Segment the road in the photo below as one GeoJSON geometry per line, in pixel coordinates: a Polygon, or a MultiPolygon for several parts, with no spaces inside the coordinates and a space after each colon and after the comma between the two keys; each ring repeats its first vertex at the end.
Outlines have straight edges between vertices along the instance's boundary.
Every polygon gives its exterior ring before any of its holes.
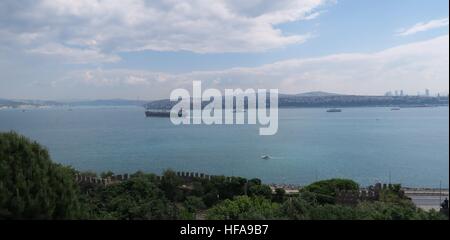
{"type": "Polygon", "coordinates": [[[440,206],[442,202],[445,198],[449,199],[449,192],[447,189],[442,191],[442,192],[436,189],[421,189],[413,190],[407,189],[409,190],[405,190],[405,194],[410,198],[411,198],[415,205],[420,208],[425,210],[436,209],[434,210],[439,210],[441,206],[440,206]]]}

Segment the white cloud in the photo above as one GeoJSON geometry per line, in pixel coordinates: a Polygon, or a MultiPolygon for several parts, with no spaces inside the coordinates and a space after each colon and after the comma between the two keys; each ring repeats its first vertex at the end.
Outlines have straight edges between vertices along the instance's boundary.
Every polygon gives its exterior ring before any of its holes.
{"type": "Polygon", "coordinates": [[[81,64],[95,63],[102,62],[116,62],[120,60],[119,56],[111,55],[107,55],[102,53],[97,50],[93,49],[87,49],[73,48],[67,47],[63,45],[54,43],[55,44],[46,44],[37,48],[32,49],[28,50],[29,53],[38,54],[52,57],[61,58],[68,63],[81,64]]]}
{"type": "MultiPolygon", "coordinates": [[[[76,48],[81,49],[81,55],[89,56],[95,52],[103,57],[94,58],[100,62],[112,60],[108,56],[116,55],[120,51],[154,50],[159,51],[188,51],[200,53],[247,52],[256,52],[302,43],[308,39],[309,33],[286,35],[276,26],[282,23],[312,19],[318,16],[321,7],[328,3],[333,3],[335,0],[279,0],[275,1],[253,0],[193,0],[189,1],[161,0],[55,0],[22,1],[6,0],[0,2],[0,40],[8,34],[9,44],[20,44],[16,39],[20,39],[21,45],[16,48],[37,49],[47,48],[44,44],[51,43],[59,44],[59,48],[70,48],[74,53],[76,48]]],[[[80,59],[80,54],[75,54],[75,62],[93,62],[80,59]]]]}
{"type": "MultiPolygon", "coordinates": [[[[61,86],[66,87],[68,82],[75,85],[103,87],[122,89],[131,88],[142,97],[146,96],[151,99],[168,97],[171,90],[181,87],[190,89],[193,80],[202,80],[204,87],[227,88],[279,88],[282,93],[293,93],[320,90],[352,94],[381,94],[390,89],[402,89],[412,94],[419,90],[428,88],[434,91],[448,91],[449,65],[449,36],[447,35],[426,41],[404,45],[374,53],[354,53],[333,55],[315,58],[295,59],[287,60],[252,68],[235,68],[218,71],[202,71],[179,74],[169,74],[121,69],[113,70],[89,70],[74,72],[66,81],[61,82],[61,86]],[[85,77],[87,71],[90,77],[85,77]]],[[[121,97],[131,97],[122,94],[121,97]]],[[[117,92],[121,93],[128,94],[128,92],[117,92]]]]}
{"type": "Polygon", "coordinates": [[[398,31],[397,35],[400,36],[405,36],[412,35],[417,33],[439,28],[448,27],[449,25],[449,19],[447,16],[447,18],[432,20],[428,22],[424,22],[418,23],[413,26],[409,28],[398,31]]]}

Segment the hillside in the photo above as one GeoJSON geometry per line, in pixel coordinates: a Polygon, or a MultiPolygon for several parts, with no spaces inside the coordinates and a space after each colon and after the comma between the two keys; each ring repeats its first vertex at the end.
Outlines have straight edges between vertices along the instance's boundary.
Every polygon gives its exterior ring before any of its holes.
{"type": "MultiPolygon", "coordinates": [[[[293,95],[281,94],[279,96],[279,108],[298,108],[321,107],[325,108],[344,107],[420,107],[443,106],[448,106],[448,97],[430,97],[408,96],[400,97],[378,96],[362,96],[342,95],[319,92],[312,93],[309,93],[293,95]]],[[[171,109],[175,104],[175,102],[171,102],[167,99],[150,102],[144,105],[146,108],[153,109],[171,109]]],[[[203,105],[208,104],[205,101],[203,105]]]]}
{"type": "Polygon", "coordinates": [[[309,92],[297,94],[295,94],[295,96],[302,97],[321,97],[338,96],[344,96],[341,94],[332,93],[320,91],[315,91],[313,92],[309,92]]]}

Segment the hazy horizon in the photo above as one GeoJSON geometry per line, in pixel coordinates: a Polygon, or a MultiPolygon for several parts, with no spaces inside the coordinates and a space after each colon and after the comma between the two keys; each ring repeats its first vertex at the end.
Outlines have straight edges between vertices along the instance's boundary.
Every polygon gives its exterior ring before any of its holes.
{"type": "MultiPolygon", "coordinates": [[[[145,99],[120,98],[85,98],[75,99],[77,98],[71,99],[70,98],[64,99],[56,99],[36,98],[32,99],[28,98],[2,98],[0,95],[0,100],[23,101],[49,101],[62,102],[62,103],[66,102],[70,103],[71,102],[94,101],[110,101],[118,100],[125,101],[149,101],[147,102],[162,100],[166,100],[170,98],[145,99]]],[[[360,96],[381,97],[386,95],[384,94],[371,95],[349,94],[344,94],[331,92],[317,91],[310,91],[312,92],[294,93],[290,94],[284,93],[279,93],[279,96],[288,95],[293,96],[314,93],[320,93],[336,95],[345,96],[360,96]]],[[[431,97],[437,97],[437,94],[439,94],[443,97],[447,97],[449,93],[437,92],[439,93],[432,94],[431,97]]],[[[414,97],[418,95],[411,94],[409,95],[407,94],[403,96],[397,96],[400,97],[414,97]]],[[[426,97],[424,94],[419,96],[426,97]]]]}

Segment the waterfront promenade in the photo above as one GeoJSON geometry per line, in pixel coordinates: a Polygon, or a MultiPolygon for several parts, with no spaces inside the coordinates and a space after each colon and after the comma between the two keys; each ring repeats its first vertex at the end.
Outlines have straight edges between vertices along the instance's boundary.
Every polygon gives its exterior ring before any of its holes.
{"type": "Polygon", "coordinates": [[[405,194],[407,196],[411,199],[416,206],[420,208],[425,210],[429,210],[433,209],[438,210],[441,208],[441,204],[444,200],[445,198],[449,199],[449,191],[448,189],[444,189],[440,190],[441,189],[421,188],[404,188],[405,194]]]}

